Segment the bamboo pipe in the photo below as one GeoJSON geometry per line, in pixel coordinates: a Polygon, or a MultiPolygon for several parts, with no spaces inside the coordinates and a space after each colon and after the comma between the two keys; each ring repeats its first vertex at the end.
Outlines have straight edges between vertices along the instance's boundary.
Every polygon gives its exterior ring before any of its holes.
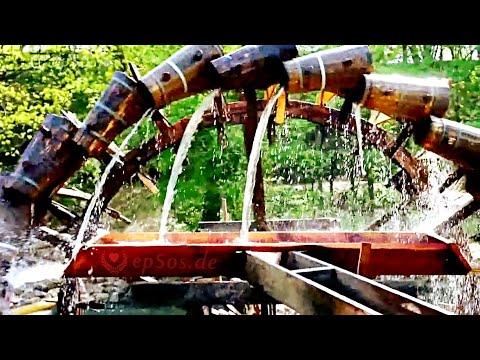
{"type": "Polygon", "coordinates": [[[252,88],[255,89],[265,89],[271,85],[279,83],[286,83],[288,76],[282,63],[291,59],[298,55],[298,51],[295,45],[246,45],[246,46],[212,61],[212,64],[216,71],[216,80],[218,84],[223,90],[252,88]]]}
{"type": "Polygon", "coordinates": [[[362,76],[373,71],[372,56],[368,46],[364,45],[356,45],[354,46],[343,46],[321,51],[291,60],[283,63],[288,75],[288,92],[293,93],[300,93],[314,91],[321,91],[325,90],[343,96],[352,91],[358,91],[362,81],[362,76]]]}
{"type": "Polygon", "coordinates": [[[419,124],[414,135],[415,142],[427,150],[435,153],[455,163],[464,169],[469,170],[480,170],[479,160],[480,156],[480,129],[450,120],[439,118],[431,115],[429,119],[419,124]]]}
{"type": "Polygon", "coordinates": [[[5,177],[3,186],[5,194],[11,193],[12,201],[16,201],[15,197],[24,197],[26,201],[34,202],[45,196],[49,196],[54,190],[58,188],[82,166],[86,153],[72,139],[77,130],[79,124],[65,117],[49,114],[23,153],[13,173],[5,177]]]}
{"type": "Polygon", "coordinates": [[[156,108],[161,108],[174,101],[215,88],[215,73],[210,61],[222,56],[223,52],[219,45],[190,45],[184,47],[145,75],[140,80],[146,87],[153,97],[156,108]]]}
{"type": "Polygon", "coordinates": [[[392,117],[407,121],[415,121],[422,120],[431,115],[439,117],[444,116],[449,107],[450,97],[449,80],[442,78],[420,78],[398,75],[374,74],[365,74],[363,80],[364,92],[359,104],[371,109],[379,111],[392,117]]]}
{"type": "Polygon", "coordinates": [[[124,130],[140,120],[147,110],[153,106],[153,100],[151,95],[142,83],[136,81],[132,78],[121,72],[116,71],[110,83],[104,91],[92,110],[90,111],[81,127],[75,135],[74,140],[86,150],[89,156],[97,158],[101,158],[115,138],[124,130]]]}

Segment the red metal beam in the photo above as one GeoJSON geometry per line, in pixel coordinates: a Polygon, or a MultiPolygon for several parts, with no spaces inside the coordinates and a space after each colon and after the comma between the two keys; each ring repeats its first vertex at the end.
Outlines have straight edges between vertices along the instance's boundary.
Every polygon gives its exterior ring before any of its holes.
{"type": "MultiPolygon", "coordinates": [[[[275,232],[249,232],[249,242],[258,243],[363,243],[389,243],[414,244],[445,243],[445,241],[424,233],[411,232],[375,231],[377,232],[361,231],[357,232],[345,231],[291,231],[285,232],[281,231],[275,232]]],[[[171,232],[166,234],[167,240],[172,244],[222,244],[235,243],[239,236],[239,232],[198,232],[194,233],[184,232],[171,232]]],[[[116,232],[111,232],[96,241],[100,244],[127,244],[130,242],[153,242],[158,240],[158,232],[128,232],[124,233],[116,232]]]]}
{"type": "Polygon", "coordinates": [[[371,233],[356,234],[321,232],[301,232],[287,233],[260,232],[251,234],[249,243],[241,244],[233,242],[237,233],[170,233],[166,237],[173,242],[169,244],[160,244],[151,238],[154,233],[138,234],[115,234],[109,238],[107,237],[82,249],[70,263],[65,271],[65,276],[86,277],[90,276],[105,277],[111,276],[135,278],[141,276],[167,277],[172,276],[216,276],[229,274],[238,270],[239,251],[275,252],[296,251],[308,251],[321,259],[351,271],[356,271],[362,241],[371,243],[368,270],[370,276],[385,274],[399,275],[430,274],[467,274],[471,269],[461,255],[455,245],[426,235],[407,233],[403,234],[371,233]]]}

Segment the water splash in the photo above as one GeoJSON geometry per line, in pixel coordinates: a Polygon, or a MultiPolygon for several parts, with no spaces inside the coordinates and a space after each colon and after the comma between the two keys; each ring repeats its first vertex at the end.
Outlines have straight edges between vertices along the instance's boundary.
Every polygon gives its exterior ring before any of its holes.
{"type": "Polygon", "coordinates": [[[38,263],[28,267],[20,266],[15,266],[10,269],[5,277],[9,284],[15,288],[19,288],[24,285],[28,283],[34,283],[46,280],[60,279],[63,275],[65,269],[65,265],[60,263],[52,262],[47,262],[43,263],[38,263]]]}
{"type": "Polygon", "coordinates": [[[427,162],[428,176],[428,189],[420,194],[415,200],[415,205],[418,215],[409,219],[410,227],[417,231],[432,231],[438,225],[445,221],[471,199],[471,195],[463,191],[463,189],[454,189],[456,186],[450,187],[441,194],[438,190],[450,173],[454,171],[453,167],[447,161],[432,153],[428,152],[421,157],[427,162]]]}
{"type": "Polygon", "coordinates": [[[138,121],[123,141],[119,147],[120,152],[118,152],[113,155],[111,160],[105,169],[102,175],[100,180],[97,184],[93,195],[90,201],[81,225],[77,234],[74,247],[72,253],[72,257],[74,260],[83,244],[85,233],[90,223],[90,219],[92,214],[94,210],[100,208],[100,196],[105,183],[108,176],[110,172],[116,163],[120,161],[120,153],[127,145],[130,140],[137,131],[140,126],[147,115],[146,112],[140,121],[138,121]]]}
{"type": "Polygon", "coordinates": [[[247,176],[245,188],[244,197],[242,216],[242,224],[239,242],[248,242],[248,232],[250,225],[250,212],[253,196],[253,192],[255,184],[256,171],[261,152],[262,139],[263,139],[273,107],[280,95],[284,92],[284,88],[280,88],[278,92],[270,99],[261,115],[255,135],[249,160],[247,171],[247,176]]]}
{"type": "Polygon", "coordinates": [[[204,112],[211,107],[215,94],[212,93],[205,98],[192,116],[186,128],[177,152],[167,187],[165,199],[162,211],[158,240],[162,242],[167,242],[165,238],[167,231],[168,218],[175,192],[175,187],[179,176],[182,170],[183,163],[186,157],[195,133],[199,125],[202,121],[204,112]]]}

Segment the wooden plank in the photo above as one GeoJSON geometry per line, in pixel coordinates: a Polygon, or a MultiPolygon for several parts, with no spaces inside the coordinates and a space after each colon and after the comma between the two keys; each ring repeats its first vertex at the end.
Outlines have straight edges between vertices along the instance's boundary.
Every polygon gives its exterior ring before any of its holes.
{"type": "Polygon", "coordinates": [[[74,198],[80,200],[84,200],[86,201],[90,200],[91,196],[90,194],[77,189],[71,189],[62,187],[57,191],[55,195],[57,196],[74,198]]]}
{"type": "MultiPolygon", "coordinates": [[[[61,187],[56,193],[55,196],[73,198],[79,200],[83,200],[88,201],[92,198],[91,194],[82,191],[77,189],[70,189],[61,187]]],[[[108,215],[117,220],[121,220],[128,224],[132,224],[132,221],[121,214],[118,210],[109,207],[105,207],[105,211],[108,215]]],[[[71,216],[71,221],[75,221],[75,214],[71,216]]],[[[61,218],[61,214],[56,213],[55,216],[61,218]]],[[[57,204],[53,200],[51,204],[57,204]]],[[[50,207],[49,208],[50,210],[54,210],[50,207]]],[[[64,211],[68,211],[65,208],[64,211]]],[[[61,204],[58,204],[57,207],[61,204]]]]}
{"type": "Polygon", "coordinates": [[[290,252],[285,266],[289,269],[295,269],[299,267],[304,270],[310,267],[316,267],[325,266],[325,269],[320,269],[316,271],[301,273],[306,277],[319,283],[360,303],[384,314],[437,315],[452,315],[453,313],[401,292],[363,276],[354,273],[302,253],[290,252]]]}
{"type": "Polygon", "coordinates": [[[462,221],[476,212],[480,209],[480,201],[476,201],[475,199],[471,198],[470,199],[466,196],[462,204],[451,211],[447,213],[447,215],[440,218],[433,224],[433,228],[435,232],[441,234],[451,228],[455,226],[462,221]]]}
{"type": "Polygon", "coordinates": [[[279,302],[288,306],[303,315],[380,315],[380,313],[350,299],[298,274],[296,274],[281,266],[269,263],[257,257],[253,254],[247,252],[247,262],[245,268],[247,279],[250,283],[261,287],[269,295],[279,302]]]}
{"type": "Polygon", "coordinates": [[[217,246],[199,245],[143,246],[101,245],[81,249],[74,260],[69,263],[64,272],[66,276],[83,277],[116,277],[137,278],[141,276],[168,277],[179,277],[202,276],[212,277],[222,275],[228,275],[232,272],[236,272],[242,265],[236,266],[238,257],[235,248],[227,245],[217,246]]]}

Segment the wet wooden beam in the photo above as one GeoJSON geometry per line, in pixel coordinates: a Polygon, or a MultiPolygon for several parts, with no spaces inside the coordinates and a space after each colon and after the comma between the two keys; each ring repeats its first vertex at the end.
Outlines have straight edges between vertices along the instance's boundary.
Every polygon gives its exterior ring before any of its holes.
{"type": "Polygon", "coordinates": [[[446,315],[452,313],[394,289],[363,276],[345,270],[332,264],[298,252],[290,252],[285,265],[289,270],[303,269],[302,276],[314,281],[351,299],[383,314],[390,315],[446,315]]]}
{"type": "Polygon", "coordinates": [[[245,266],[246,277],[249,283],[253,284],[262,288],[262,290],[279,302],[286,305],[303,315],[380,315],[382,314],[318,283],[299,274],[297,274],[281,266],[276,264],[269,263],[251,253],[247,253],[247,262],[245,266]]]}
{"type": "Polygon", "coordinates": [[[455,226],[460,222],[464,220],[479,210],[480,210],[480,202],[473,199],[466,199],[464,206],[456,210],[453,214],[451,212],[448,217],[440,219],[440,223],[434,224],[433,228],[436,233],[441,234],[451,228],[455,226]]]}
{"type": "MultiPolygon", "coordinates": [[[[92,198],[91,194],[83,192],[83,191],[76,189],[60,188],[54,196],[61,197],[66,197],[73,198],[79,200],[83,200],[88,201],[92,198]]],[[[63,206],[53,201],[51,201],[49,208],[56,217],[62,219],[66,219],[72,223],[79,218],[73,213],[70,217],[68,210],[63,206]],[[60,210],[64,210],[63,212],[59,212],[60,210]],[[62,207],[59,209],[57,208],[62,207]],[[52,207],[55,206],[55,208],[52,207]]],[[[105,211],[108,215],[117,220],[120,220],[128,224],[132,224],[132,220],[126,217],[117,210],[110,207],[106,207],[105,211]]]]}
{"type": "Polygon", "coordinates": [[[54,196],[62,197],[66,197],[73,198],[79,200],[86,200],[86,201],[90,200],[91,196],[90,194],[77,189],[71,189],[62,187],[58,190],[54,196]]]}
{"type": "Polygon", "coordinates": [[[64,233],[60,233],[57,231],[49,228],[45,226],[35,227],[37,228],[32,229],[32,235],[36,238],[48,242],[54,246],[69,247],[73,246],[73,240],[71,235],[64,233]]]}
{"type": "Polygon", "coordinates": [[[52,200],[47,202],[46,207],[52,214],[53,215],[63,222],[64,222],[71,225],[72,224],[78,219],[79,219],[78,215],[69,211],[66,207],[59,203],[55,201],[52,200]]]}

